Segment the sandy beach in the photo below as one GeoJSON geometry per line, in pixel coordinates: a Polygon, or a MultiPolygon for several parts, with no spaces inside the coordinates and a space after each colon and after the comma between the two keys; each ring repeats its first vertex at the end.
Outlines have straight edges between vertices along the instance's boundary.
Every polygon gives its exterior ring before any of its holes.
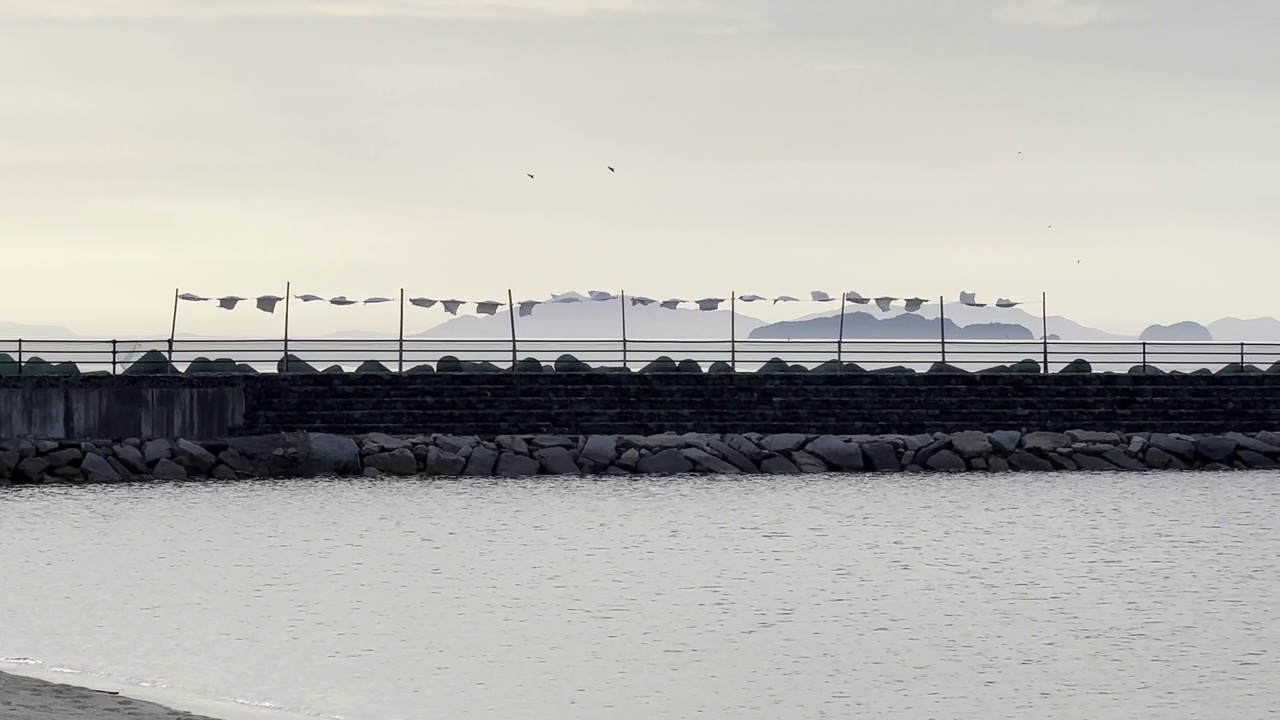
{"type": "Polygon", "coordinates": [[[170,709],[156,704],[126,697],[122,695],[7,674],[0,671],[0,720],[112,720],[117,718],[135,720],[214,720],[207,717],[170,709]]]}

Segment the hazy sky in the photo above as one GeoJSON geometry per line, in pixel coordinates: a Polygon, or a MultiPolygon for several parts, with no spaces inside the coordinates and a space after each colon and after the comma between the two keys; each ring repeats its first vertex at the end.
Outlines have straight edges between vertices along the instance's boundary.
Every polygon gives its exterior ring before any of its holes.
{"type": "MultiPolygon", "coordinates": [[[[6,271],[0,283],[0,320],[66,325],[85,335],[167,332],[174,287],[204,295],[309,293],[356,296],[409,294],[477,300],[598,289],[694,298],[730,292],[799,295],[814,289],[908,296],[1050,297],[1050,312],[1117,331],[1172,320],[1280,314],[1280,2],[1265,0],[0,0],[0,239],[6,271]]],[[[230,313],[184,306],[180,331],[262,334],[280,320],[249,309],[230,313]]],[[[296,334],[360,327],[362,309],[312,308],[298,314],[296,334]]],[[[412,316],[416,330],[444,317],[437,309],[412,316]]]]}

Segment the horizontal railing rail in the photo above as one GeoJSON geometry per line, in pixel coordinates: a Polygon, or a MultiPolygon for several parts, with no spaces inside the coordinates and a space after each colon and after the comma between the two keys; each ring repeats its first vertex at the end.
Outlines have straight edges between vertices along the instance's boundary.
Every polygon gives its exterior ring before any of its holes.
{"type": "Polygon", "coordinates": [[[852,370],[851,363],[867,370],[901,367],[923,372],[940,363],[971,372],[1033,361],[1037,372],[1059,372],[1081,359],[1100,372],[1220,371],[1224,368],[1280,368],[1280,342],[1148,341],[915,340],[621,339],[499,339],[347,338],[295,339],[148,338],[144,339],[0,339],[0,374],[42,374],[66,372],[121,374],[142,359],[179,371],[220,372],[244,371],[277,372],[286,354],[321,371],[335,366],[349,372],[371,361],[392,372],[411,372],[425,366],[449,365],[449,357],[464,363],[485,363],[504,371],[532,360],[554,366],[564,355],[593,367],[610,366],[638,370],[665,356],[675,362],[694,361],[702,370],[725,369],[752,373],[777,362],[812,369],[825,365],[833,371],[852,370]]]}

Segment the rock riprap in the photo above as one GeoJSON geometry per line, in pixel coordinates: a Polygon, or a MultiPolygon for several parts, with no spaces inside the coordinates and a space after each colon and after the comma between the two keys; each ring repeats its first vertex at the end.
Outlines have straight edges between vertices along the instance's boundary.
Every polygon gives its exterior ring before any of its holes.
{"type": "Polygon", "coordinates": [[[764,474],[854,474],[907,471],[927,473],[1185,470],[1280,470],[1280,433],[1205,435],[1071,431],[1065,433],[1000,431],[878,436],[709,434],[700,433],[608,436],[504,435],[491,438],[432,434],[398,437],[375,433],[352,437],[315,433],[289,433],[201,442],[162,438],[80,441],[25,439],[0,441],[0,485],[59,483],[110,483],[161,480],[378,476],[399,477],[495,477],[587,475],[764,474]]]}

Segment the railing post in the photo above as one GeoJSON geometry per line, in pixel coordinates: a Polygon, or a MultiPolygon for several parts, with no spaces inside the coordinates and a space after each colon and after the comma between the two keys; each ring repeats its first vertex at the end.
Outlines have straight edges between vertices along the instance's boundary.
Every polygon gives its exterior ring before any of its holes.
{"type": "Polygon", "coordinates": [[[733,372],[737,373],[736,356],[736,291],[731,291],[731,313],[730,317],[731,321],[730,325],[731,335],[731,368],[733,372]]]}
{"type": "Polygon", "coordinates": [[[1141,374],[1147,374],[1148,360],[1147,345],[1147,341],[1141,341],[1141,355],[1142,367],[1141,374]]]}
{"type": "Polygon", "coordinates": [[[166,374],[171,374],[173,369],[174,351],[174,338],[168,338],[168,361],[166,370],[166,374]]]}
{"type": "Polygon", "coordinates": [[[117,340],[113,339],[111,342],[111,368],[112,375],[117,375],[117,358],[118,354],[117,347],[117,340]]]}
{"type": "Polygon", "coordinates": [[[18,364],[17,373],[22,376],[23,372],[24,358],[23,341],[20,337],[17,341],[17,360],[18,364]]]}
{"type": "Polygon", "coordinates": [[[1240,370],[1243,374],[1246,360],[1246,346],[1245,342],[1240,342],[1240,370]]]}
{"type": "Polygon", "coordinates": [[[945,316],[945,296],[939,298],[939,319],[940,341],[941,351],[941,364],[945,365],[947,364],[945,316]]]}

